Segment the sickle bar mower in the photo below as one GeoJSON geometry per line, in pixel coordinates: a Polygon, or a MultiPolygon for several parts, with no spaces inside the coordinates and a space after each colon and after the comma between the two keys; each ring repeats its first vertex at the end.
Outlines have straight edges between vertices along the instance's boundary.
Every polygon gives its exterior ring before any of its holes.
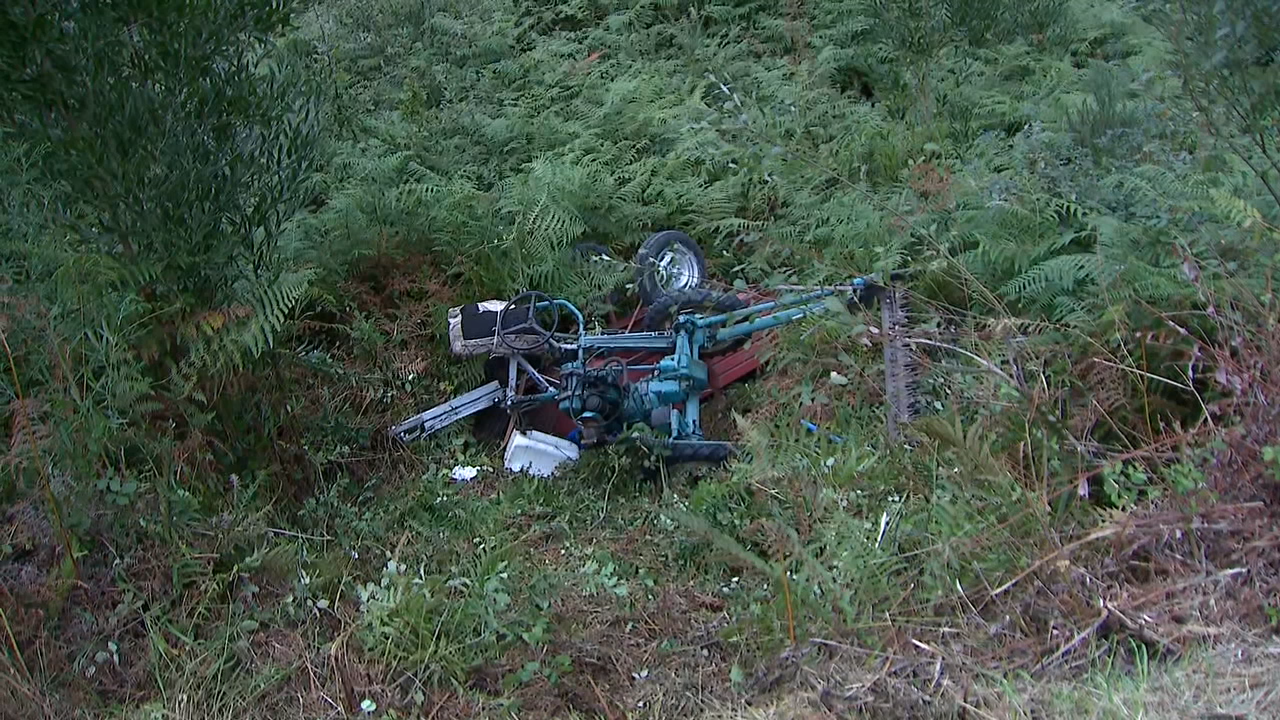
{"type": "Polygon", "coordinates": [[[389,434],[405,442],[421,438],[487,408],[502,408],[584,448],[618,441],[631,426],[644,425],[654,431],[648,442],[666,448],[669,462],[723,462],[736,451],[732,444],[704,438],[701,414],[702,401],[711,393],[750,374],[760,367],[755,348],[741,348],[747,338],[815,314],[828,312],[827,298],[847,293],[850,306],[883,298],[886,288],[869,277],[859,277],[846,286],[813,291],[747,305],[741,297],[718,295],[704,289],[677,289],[643,309],[650,315],[640,332],[615,326],[601,332],[588,332],[582,312],[569,301],[534,291],[522,293],[509,301],[475,303],[450,310],[451,351],[456,355],[506,358],[506,383],[496,380],[394,426],[389,434]],[[565,319],[572,330],[559,333],[565,319]],[[696,311],[680,312],[681,307],[699,307],[696,311]],[[660,319],[666,327],[653,330],[660,319]]]}

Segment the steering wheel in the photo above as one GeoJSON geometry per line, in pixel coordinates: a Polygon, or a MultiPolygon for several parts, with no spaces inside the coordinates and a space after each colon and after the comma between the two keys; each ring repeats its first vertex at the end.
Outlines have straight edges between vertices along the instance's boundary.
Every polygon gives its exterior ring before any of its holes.
{"type": "Polygon", "coordinates": [[[518,352],[525,352],[540,349],[550,343],[560,319],[560,307],[548,294],[538,291],[526,291],[515,296],[503,307],[498,316],[498,339],[509,348],[518,352]],[[546,307],[542,309],[551,309],[550,329],[541,324],[537,318],[538,306],[545,303],[546,307]],[[519,318],[517,322],[507,324],[508,313],[515,312],[512,317],[519,318]]]}

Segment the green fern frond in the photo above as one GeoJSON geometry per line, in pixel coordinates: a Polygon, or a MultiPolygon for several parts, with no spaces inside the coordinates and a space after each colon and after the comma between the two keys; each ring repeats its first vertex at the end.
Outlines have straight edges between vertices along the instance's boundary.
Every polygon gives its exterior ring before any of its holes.
{"type": "Polygon", "coordinates": [[[1092,253],[1078,253],[1054,257],[1037,264],[1006,283],[1001,289],[1001,294],[1008,298],[1025,302],[1042,307],[1053,303],[1058,298],[1096,280],[1100,270],[1099,257],[1092,253]]]}
{"type": "Polygon", "coordinates": [[[1070,327],[1085,329],[1092,327],[1096,324],[1097,317],[1085,303],[1080,299],[1064,294],[1055,296],[1052,301],[1050,316],[1053,322],[1070,327]]]}
{"type": "Polygon", "coordinates": [[[1209,191],[1209,200],[1206,204],[1207,208],[1215,212],[1230,224],[1241,229],[1246,229],[1262,224],[1264,220],[1260,211],[1239,197],[1222,189],[1215,188],[1209,191]]]}
{"type": "Polygon", "coordinates": [[[227,369],[242,370],[252,360],[274,348],[277,335],[285,327],[289,314],[296,309],[306,294],[316,274],[312,268],[280,274],[273,282],[258,284],[250,288],[242,300],[225,309],[202,314],[187,331],[188,353],[181,367],[182,374],[190,379],[197,373],[227,369]]]}

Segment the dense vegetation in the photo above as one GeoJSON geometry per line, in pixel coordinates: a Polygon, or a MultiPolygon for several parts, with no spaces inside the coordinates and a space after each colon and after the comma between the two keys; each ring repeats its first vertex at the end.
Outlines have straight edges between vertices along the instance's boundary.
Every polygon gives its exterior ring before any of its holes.
{"type": "Polygon", "coordinates": [[[283,717],[372,714],[658,717],[723,708],[792,685],[798,667],[834,667],[866,688],[822,700],[849,712],[885,703],[900,713],[951,712],[1021,671],[1049,671],[1189,647],[1199,626],[1258,632],[1278,626],[1276,364],[1280,359],[1272,281],[1280,230],[1280,1],[1066,0],[573,0],[262,0],[83,3],[11,3],[0,12],[0,337],[3,341],[0,567],[0,716],[283,717]],[[694,479],[642,474],[632,450],[599,451],[566,476],[544,482],[487,471],[469,485],[448,482],[455,463],[494,467],[499,451],[458,427],[408,450],[387,444],[387,425],[476,384],[482,368],[447,356],[442,330],[447,306],[536,288],[586,302],[615,280],[564,261],[576,242],[598,242],[628,258],[648,233],[668,227],[696,237],[725,288],[835,282],[873,271],[908,270],[923,410],[905,447],[884,438],[876,317],[839,314],[780,331],[765,375],[717,402],[717,432],[745,443],[746,459],[694,479]],[[801,416],[853,441],[838,446],[802,430],[801,416]]]}

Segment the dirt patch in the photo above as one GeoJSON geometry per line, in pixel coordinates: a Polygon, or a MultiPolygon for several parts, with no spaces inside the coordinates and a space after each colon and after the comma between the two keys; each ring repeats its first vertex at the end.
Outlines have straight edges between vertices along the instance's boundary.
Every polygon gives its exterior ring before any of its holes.
{"type": "MultiPolygon", "coordinates": [[[[17,651],[19,667],[26,665],[26,672],[20,672],[26,706],[34,715],[56,716],[73,708],[92,707],[102,702],[129,704],[145,698],[153,685],[148,654],[150,647],[146,629],[136,611],[145,602],[150,581],[138,575],[140,582],[133,587],[143,594],[127,593],[116,583],[114,573],[132,571],[131,563],[113,567],[109,549],[100,545],[79,557],[76,568],[64,567],[63,552],[43,509],[29,501],[7,509],[4,518],[8,528],[5,541],[14,551],[0,561],[0,602],[17,651]]],[[[131,556],[162,564],[165,553],[140,550],[131,556]]]]}
{"type": "Polygon", "coordinates": [[[426,255],[415,253],[400,255],[378,255],[369,258],[355,267],[343,288],[361,310],[394,314],[408,308],[417,308],[420,301],[429,300],[446,307],[454,302],[454,292],[443,280],[445,273],[426,255]]]}
{"type": "Polygon", "coordinates": [[[728,623],[723,602],[691,587],[671,587],[634,601],[600,596],[564,595],[550,608],[559,629],[554,640],[541,651],[517,650],[474,672],[468,687],[491,697],[503,695],[518,702],[521,718],[562,718],[574,713],[591,717],[644,717],[657,710],[664,716],[701,712],[712,698],[728,693],[728,675],[732,660],[716,633],[728,623]]]}
{"type": "Polygon", "coordinates": [[[752,391],[752,385],[760,381],[755,378],[749,378],[713,395],[703,403],[700,409],[704,435],[709,439],[729,441],[737,440],[740,433],[733,416],[735,410],[734,400],[752,391]]]}
{"type": "Polygon", "coordinates": [[[52,527],[44,511],[31,500],[9,507],[4,513],[0,525],[7,529],[0,532],[0,546],[7,546],[10,550],[0,558],[0,598],[13,603],[12,608],[42,604],[48,601],[46,582],[49,569],[54,567],[59,551],[52,527]]]}

